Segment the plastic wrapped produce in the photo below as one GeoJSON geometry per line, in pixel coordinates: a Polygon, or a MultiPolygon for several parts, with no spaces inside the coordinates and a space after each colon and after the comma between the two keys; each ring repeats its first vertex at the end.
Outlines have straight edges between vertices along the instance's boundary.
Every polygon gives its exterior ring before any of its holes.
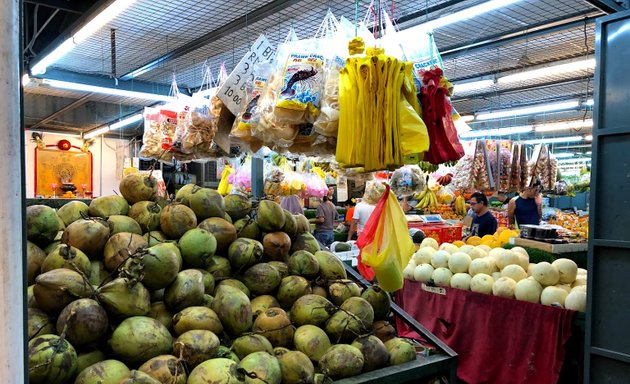
{"type": "Polygon", "coordinates": [[[390,180],[390,186],[393,193],[399,197],[410,196],[423,190],[425,183],[424,175],[418,166],[404,166],[394,171],[390,180]]]}

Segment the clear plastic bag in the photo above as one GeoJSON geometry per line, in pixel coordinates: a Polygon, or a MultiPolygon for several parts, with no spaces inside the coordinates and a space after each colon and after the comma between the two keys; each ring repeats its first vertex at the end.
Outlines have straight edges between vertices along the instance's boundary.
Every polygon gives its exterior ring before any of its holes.
{"type": "Polygon", "coordinates": [[[398,197],[403,197],[410,196],[423,190],[425,185],[425,179],[422,172],[418,166],[404,166],[394,171],[389,182],[392,192],[398,197]]]}
{"type": "Polygon", "coordinates": [[[251,159],[248,155],[244,161],[238,169],[233,173],[228,176],[228,181],[232,186],[231,193],[236,194],[240,194],[246,196],[251,195],[251,159]]]}
{"type": "Polygon", "coordinates": [[[159,125],[160,124],[159,120],[160,112],[158,108],[145,107],[144,112],[144,124],[143,143],[139,155],[143,158],[159,158],[159,157],[163,151],[162,146],[161,133],[159,125]]]}
{"type": "Polygon", "coordinates": [[[183,152],[193,154],[194,159],[205,159],[213,156],[212,148],[213,140],[217,130],[217,119],[210,113],[211,103],[209,99],[203,96],[199,96],[201,91],[206,91],[210,90],[214,82],[210,68],[204,64],[202,84],[199,92],[193,95],[192,104],[192,111],[190,115],[190,121],[188,129],[188,134],[183,141],[182,148],[183,152]]]}
{"type": "Polygon", "coordinates": [[[246,103],[241,112],[234,122],[231,132],[231,137],[249,144],[254,139],[252,133],[260,121],[260,111],[259,102],[265,88],[273,70],[271,64],[267,62],[256,65],[253,72],[253,80],[247,84],[247,96],[246,103]]]}

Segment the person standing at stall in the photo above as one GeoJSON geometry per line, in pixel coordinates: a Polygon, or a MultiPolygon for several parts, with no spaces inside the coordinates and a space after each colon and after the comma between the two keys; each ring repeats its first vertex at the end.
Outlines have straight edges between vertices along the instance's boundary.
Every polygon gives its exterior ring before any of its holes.
{"type": "Polygon", "coordinates": [[[335,205],[333,204],[328,196],[324,196],[321,203],[316,210],[316,218],[309,220],[316,225],[314,236],[323,247],[330,247],[330,246],[334,240],[334,233],[333,231],[334,221],[337,216],[337,210],[335,205]]]}
{"type": "Polygon", "coordinates": [[[478,192],[472,194],[470,201],[470,205],[475,214],[475,215],[472,221],[471,230],[471,235],[481,237],[494,234],[496,232],[498,224],[497,219],[493,216],[488,207],[488,200],[485,194],[478,192]]]}
{"type": "Polygon", "coordinates": [[[510,200],[508,207],[508,220],[509,226],[512,230],[517,225],[539,225],[542,217],[542,196],[540,193],[540,181],[536,180],[534,184],[526,188],[517,196],[510,200]]]}

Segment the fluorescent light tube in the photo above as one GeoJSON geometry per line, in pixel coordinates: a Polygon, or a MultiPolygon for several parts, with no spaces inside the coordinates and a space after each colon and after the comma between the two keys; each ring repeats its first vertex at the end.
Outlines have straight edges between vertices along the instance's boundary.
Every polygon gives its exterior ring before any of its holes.
{"type": "Polygon", "coordinates": [[[54,135],[66,137],[79,138],[81,137],[81,134],[76,134],[60,132],[53,131],[39,130],[34,130],[34,132],[39,132],[43,134],[52,135],[54,135]]]}
{"type": "Polygon", "coordinates": [[[583,158],[581,159],[562,159],[558,160],[558,163],[566,164],[567,163],[578,163],[587,162],[591,162],[591,159],[589,158],[583,158]]]}
{"type": "Polygon", "coordinates": [[[64,56],[74,48],[75,44],[71,37],[65,41],[61,45],[54,49],[51,53],[47,55],[41,60],[31,67],[31,73],[35,75],[42,74],[46,72],[47,67],[51,65],[56,62],[64,56]]]}
{"type": "Polygon", "coordinates": [[[580,120],[564,122],[556,123],[549,123],[536,126],[535,129],[536,132],[544,132],[564,130],[584,128],[593,127],[593,119],[588,119],[586,120],[580,120]]]}
{"type": "Polygon", "coordinates": [[[584,153],[587,155],[591,155],[592,153],[592,151],[588,151],[584,153]]]}
{"type": "Polygon", "coordinates": [[[471,131],[472,129],[467,123],[460,118],[455,121],[454,120],[454,125],[458,134],[461,135],[471,131]]]}
{"type": "Polygon", "coordinates": [[[84,41],[102,27],[124,11],[136,1],[134,0],[117,0],[101,12],[89,22],[73,35],[74,42],[78,44],[84,41]]]}
{"type": "Polygon", "coordinates": [[[537,78],[566,73],[591,69],[595,67],[596,60],[594,59],[588,59],[550,66],[542,68],[525,71],[496,78],[499,84],[510,83],[524,81],[537,78]]]}
{"type": "Polygon", "coordinates": [[[460,120],[466,123],[470,122],[475,120],[475,116],[473,115],[463,115],[462,117],[461,115],[459,120],[460,120]]]}
{"type": "Polygon", "coordinates": [[[109,128],[111,130],[115,130],[131,124],[142,120],[143,118],[143,113],[139,113],[132,116],[110,125],[109,128]]]}
{"type": "Polygon", "coordinates": [[[409,29],[428,31],[436,29],[465,20],[471,19],[478,16],[520,1],[521,0],[493,0],[447,15],[443,16],[425,23],[424,23],[409,29]]]}
{"type": "Polygon", "coordinates": [[[510,127],[495,129],[479,130],[475,130],[465,133],[461,134],[460,137],[465,138],[470,138],[490,136],[501,136],[513,134],[518,134],[532,132],[534,127],[530,126],[516,126],[514,127],[510,127]]]}
{"type": "Polygon", "coordinates": [[[457,83],[454,84],[454,91],[455,93],[459,92],[464,93],[481,89],[490,87],[494,85],[494,81],[489,79],[487,80],[483,80],[467,82],[457,83]]]}
{"type": "Polygon", "coordinates": [[[586,135],[585,137],[584,135],[584,140],[587,141],[592,141],[593,137],[592,135],[586,135]]]}
{"type": "Polygon", "coordinates": [[[484,113],[476,114],[476,120],[500,119],[501,118],[517,116],[565,110],[572,109],[579,107],[579,101],[575,100],[549,104],[544,104],[527,107],[484,113]]]}
{"type": "Polygon", "coordinates": [[[30,83],[31,79],[29,75],[28,74],[24,74],[22,77],[22,86],[25,87],[30,83]]]}
{"type": "Polygon", "coordinates": [[[539,139],[527,140],[521,142],[524,144],[541,144],[554,143],[573,142],[582,141],[584,137],[580,136],[566,136],[564,137],[559,137],[551,138],[539,139]]]}
{"type": "Polygon", "coordinates": [[[83,136],[84,139],[89,139],[103,134],[108,132],[110,130],[109,126],[103,126],[105,127],[98,128],[88,132],[85,134],[83,136]]]}
{"type": "Polygon", "coordinates": [[[111,95],[134,98],[159,101],[172,101],[175,99],[170,96],[150,93],[131,91],[113,88],[94,86],[86,84],[61,81],[57,80],[44,79],[41,83],[57,88],[79,91],[111,95]]]}
{"type": "Polygon", "coordinates": [[[576,154],[572,153],[569,153],[566,152],[562,153],[554,153],[553,156],[558,159],[563,158],[567,158],[572,157],[576,154]]]}
{"type": "Polygon", "coordinates": [[[594,99],[588,99],[585,103],[586,106],[593,106],[594,104],[594,99]]]}

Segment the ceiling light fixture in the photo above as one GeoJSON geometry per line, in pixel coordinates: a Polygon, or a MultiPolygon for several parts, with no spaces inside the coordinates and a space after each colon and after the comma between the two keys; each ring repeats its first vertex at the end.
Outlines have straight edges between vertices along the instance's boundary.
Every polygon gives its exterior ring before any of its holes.
{"type": "Polygon", "coordinates": [[[109,125],[109,130],[115,130],[131,124],[137,122],[141,121],[143,119],[143,115],[142,113],[138,113],[136,114],[131,116],[113,124],[109,125]]]}
{"type": "Polygon", "coordinates": [[[586,120],[581,120],[571,121],[556,123],[549,123],[538,125],[534,128],[536,132],[544,132],[566,130],[573,129],[588,128],[593,126],[593,119],[588,119],[586,120]]]}
{"type": "Polygon", "coordinates": [[[465,93],[481,89],[490,87],[494,85],[494,80],[487,79],[489,80],[483,80],[467,82],[461,82],[454,83],[454,93],[458,92],[465,93]]]}
{"type": "Polygon", "coordinates": [[[31,74],[42,74],[46,72],[47,67],[55,63],[69,52],[78,44],[84,41],[102,27],[133,4],[137,0],[116,0],[92,19],[69,38],[47,55],[35,64],[31,69],[31,74]]]}
{"type": "Polygon", "coordinates": [[[589,158],[579,158],[575,159],[562,159],[558,160],[558,163],[564,164],[571,163],[586,163],[591,162],[591,159],[589,158]]]}
{"type": "Polygon", "coordinates": [[[588,99],[584,104],[587,106],[593,106],[594,104],[594,99],[588,99]]]}
{"type": "Polygon", "coordinates": [[[103,126],[105,127],[98,128],[88,132],[82,136],[85,139],[90,139],[94,137],[102,135],[110,131],[110,127],[108,126],[103,126]]]}
{"type": "Polygon", "coordinates": [[[481,120],[498,119],[502,118],[541,113],[574,109],[579,107],[579,100],[571,100],[573,101],[536,105],[527,107],[504,110],[494,112],[480,113],[476,116],[476,120],[481,120]]]}
{"type": "Polygon", "coordinates": [[[572,153],[569,153],[566,152],[562,153],[553,153],[553,156],[558,159],[563,158],[567,158],[572,157],[576,154],[572,153]]]}
{"type": "Polygon", "coordinates": [[[459,120],[460,120],[467,123],[475,120],[475,116],[473,115],[461,115],[459,120]]]}
{"type": "Polygon", "coordinates": [[[571,142],[575,142],[584,140],[585,139],[581,136],[567,136],[563,137],[559,137],[539,139],[527,140],[521,142],[524,144],[543,144],[554,143],[571,142]]]}
{"type": "Polygon", "coordinates": [[[593,140],[593,136],[591,135],[586,135],[585,137],[584,135],[584,140],[587,141],[591,141],[593,140]]]}
{"type": "Polygon", "coordinates": [[[466,133],[460,134],[460,137],[465,138],[472,138],[488,136],[501,136],[513,134],[519,134],[533,132],[533,128],[530,124],[526,126],[519,126],[502,128],[496,129],[478,130],[474,130],[466,133]]]}
{"type": "Polygon", "coordinates": [[[412,30],[416,33],[420,30],[425,31],[430,31],[449,25],[474,18],[478,16],[520,1],[521,0],[493,0],[450,14],[438,18],[411,28],[407,29],[407,31],[412,30]]]}
{"type": "Polygon", "coordinates": [[[499,84],[504,84],[530,80],[532,79],[556,75],[579,71],[581,71],[595,68],[595,58],[554,65],[536,69],[520,72],[513,74],[496,78],[499,84]]]}
{"type": "Polygon", "coordinates": [[[64,81],[47,79],[43,79],[42,84],[48,85],[56,88],[79,91],[111,95],[149,100],[162,101],[172,101],[175,99],[171,96],[141,92],[132,91],[106,87],[102,87],[79,83],[68,82],[64,81]]]}

